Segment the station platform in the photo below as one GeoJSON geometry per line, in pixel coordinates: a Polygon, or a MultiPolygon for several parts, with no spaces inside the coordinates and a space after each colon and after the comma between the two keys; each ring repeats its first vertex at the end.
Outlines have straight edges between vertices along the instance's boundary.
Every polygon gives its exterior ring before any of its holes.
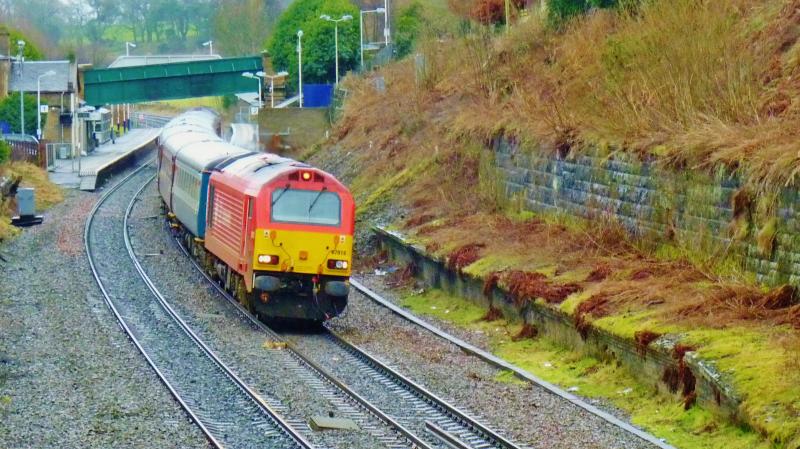
{"type": "Polygon", "coordinates": [[[109,142],[98,147],[89,154],[78,159],[58,159],[55,163],[55,168],[49,172],[49,177],[52,182],[64,188],[75,188],[87,191],[93,191],[109,175],[128,164],[133,160],[155,147],[155,141],[162,128],[137,128],[116,139],[114,143],[109,142]]]}

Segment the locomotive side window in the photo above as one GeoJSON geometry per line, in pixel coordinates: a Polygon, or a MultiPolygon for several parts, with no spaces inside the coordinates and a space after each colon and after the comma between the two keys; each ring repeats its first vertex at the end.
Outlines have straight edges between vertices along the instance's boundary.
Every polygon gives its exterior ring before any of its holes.
{"type": "Polygon", "coordinates": [[[338,226],[341,222],[341,201],[338,194],[324,190],[320,191],[288,189],[281,188],[272,192],[271,221],[278,222],[332,226],[338,226]]]}

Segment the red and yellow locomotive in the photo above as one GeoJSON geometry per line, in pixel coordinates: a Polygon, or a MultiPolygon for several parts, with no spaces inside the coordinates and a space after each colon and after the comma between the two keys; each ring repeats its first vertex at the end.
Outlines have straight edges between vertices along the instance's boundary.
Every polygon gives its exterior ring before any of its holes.
{"type": "Polygon", "coordinates": [[[159,189],[165,202],[170,208],[194,253],[247,308],[266,318],[314,321],[323,321],[340,314],[346,308],[352,262],[355,207],[350,191],[330,174],[296,161],[271,154],[247,152],[223,142],[217,137],[208,115],[214,112],[194,110],[187,114],[198,118],[187,125],[187,117],[179,117],[165,127],[166,140],[159,142],[159,189]],[[210,133],[215,137],[199,138],[197,132],[210,133]],[[173,126],[186,127],[185,132],[173,130],[173,126]],[[164,180],[172,180],[168,189],[164,180]]]}

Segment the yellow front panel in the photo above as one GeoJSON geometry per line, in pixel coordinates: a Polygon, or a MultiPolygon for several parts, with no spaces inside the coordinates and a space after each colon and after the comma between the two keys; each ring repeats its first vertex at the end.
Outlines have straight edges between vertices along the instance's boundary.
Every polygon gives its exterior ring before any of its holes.
{"type": "Polygon", "coordinates": [[[259,229],[255,234],[255,241],[253,267],[257,271],[279,271],[309,274],[316,274],[340,276],[350,276],[352,268],[352,253],[353,239],[351,235],[335,233],[323,233],[299,231],[259,229]],[[347,261],[347,269],[342,270],[328,269],[327,264],[328,259],[347,261]],[[258,255],[278,256],[280,262],[276,265],[258,263],[258,255]]]}

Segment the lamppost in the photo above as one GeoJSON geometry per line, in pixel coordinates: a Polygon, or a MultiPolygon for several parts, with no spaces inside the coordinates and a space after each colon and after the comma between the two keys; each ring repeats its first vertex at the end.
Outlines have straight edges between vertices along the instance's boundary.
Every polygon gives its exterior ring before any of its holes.
{"type": "Polygon", "coordinates": [[[344,15],[338,19],[333,19],[328,15],[323,15],[319,18],[334,23],[335,27],[335,70],[336,74],[335,79],[335,84],[338,85],[339,79],[338,49],[338,23],[343,21],[352,20],[353,17],[350,15],[344,15]]]}
{"type": "Polygon", "coordinates": [[[360,23],[359,27],[360,33],[360,65],[362,72],[364,69],[364,46],[363,41],[364,37],[363,26],[363,18],[364,14],[369,13],[381,13],[385,14],[386,11],[385,8],[377,8],[373,10],[360,11],[360,23]]]}
{"type": "Polygon", "coordinates": [[[125,43],[126,49],[126,56],[130,56],[129,52],[130,48],[136,48],[136,44],[129,42],[126,41],[125,43]]]}
{"type": "Polygon", "coordinates": [[[201,45],[204,47],[209,47],[209,55],[213,55],[213,40],[210,40],[205,42],[201,45]]]}
{"type": "Polygon", "coordinates": [[[259,71],[254,74],[251,72],[246,72],[242,73],[243,77],[249,78],[257,80],[258,84],[258,106],[260,110],[262,103],[262,77],[266,75],[263,71],[259,71]]]}
{"type": "Polygon", "coordinates": [[[56,74],[56,71],[51,70],[37,77],[37,139],[41,139],[42,134],[41,129],[41,108],[40,95],[41,89],[40,85],[41,79],[48,76],[52,76],[56,74]]]}
{"type": "Polygon", "coordinates": [[[274,101],[274,81],[276,78],[280,78],[285,77],[289,74],[285,71],[281,71],[274,75],[265,75],[265,77],[270,79],[270,88],[271,104],[271,108],[275,108],[274,101]]]}
{"type": "Polygon", "coordinates": [[[389,0],[384,0],[385,20],[384,33],[385,43],[387,46],[390,45],[390,29],[389,6],[389,0]]]}
{"type": "Polygon", "coordinates": [[[506,34],[509,32],[510,28],[510,9],[509,0],[505,0],[504,4],[505,24],[505,30],[506,34]]]}
{"type": "Polygon", "coordinates": [[[302,41],[303,31],[299,29],[297,33],[298,41],[297,49],[298,55],[298,73],[299,95],[299,107],[302,108],[303,106],[302,76],[302,41]]]}
{"type": "Polygon", "coordinates": [[[18,67],[18,75],[20,79],[20,85],[19,89],[20,99],[20,134],[23,135],[25,134],[24,118],[24,95],[22,83],[23,58],[23,50],[25,46],[25,40],[17,40],[18,51],[18,55],[17,59],[18,67]]]}

